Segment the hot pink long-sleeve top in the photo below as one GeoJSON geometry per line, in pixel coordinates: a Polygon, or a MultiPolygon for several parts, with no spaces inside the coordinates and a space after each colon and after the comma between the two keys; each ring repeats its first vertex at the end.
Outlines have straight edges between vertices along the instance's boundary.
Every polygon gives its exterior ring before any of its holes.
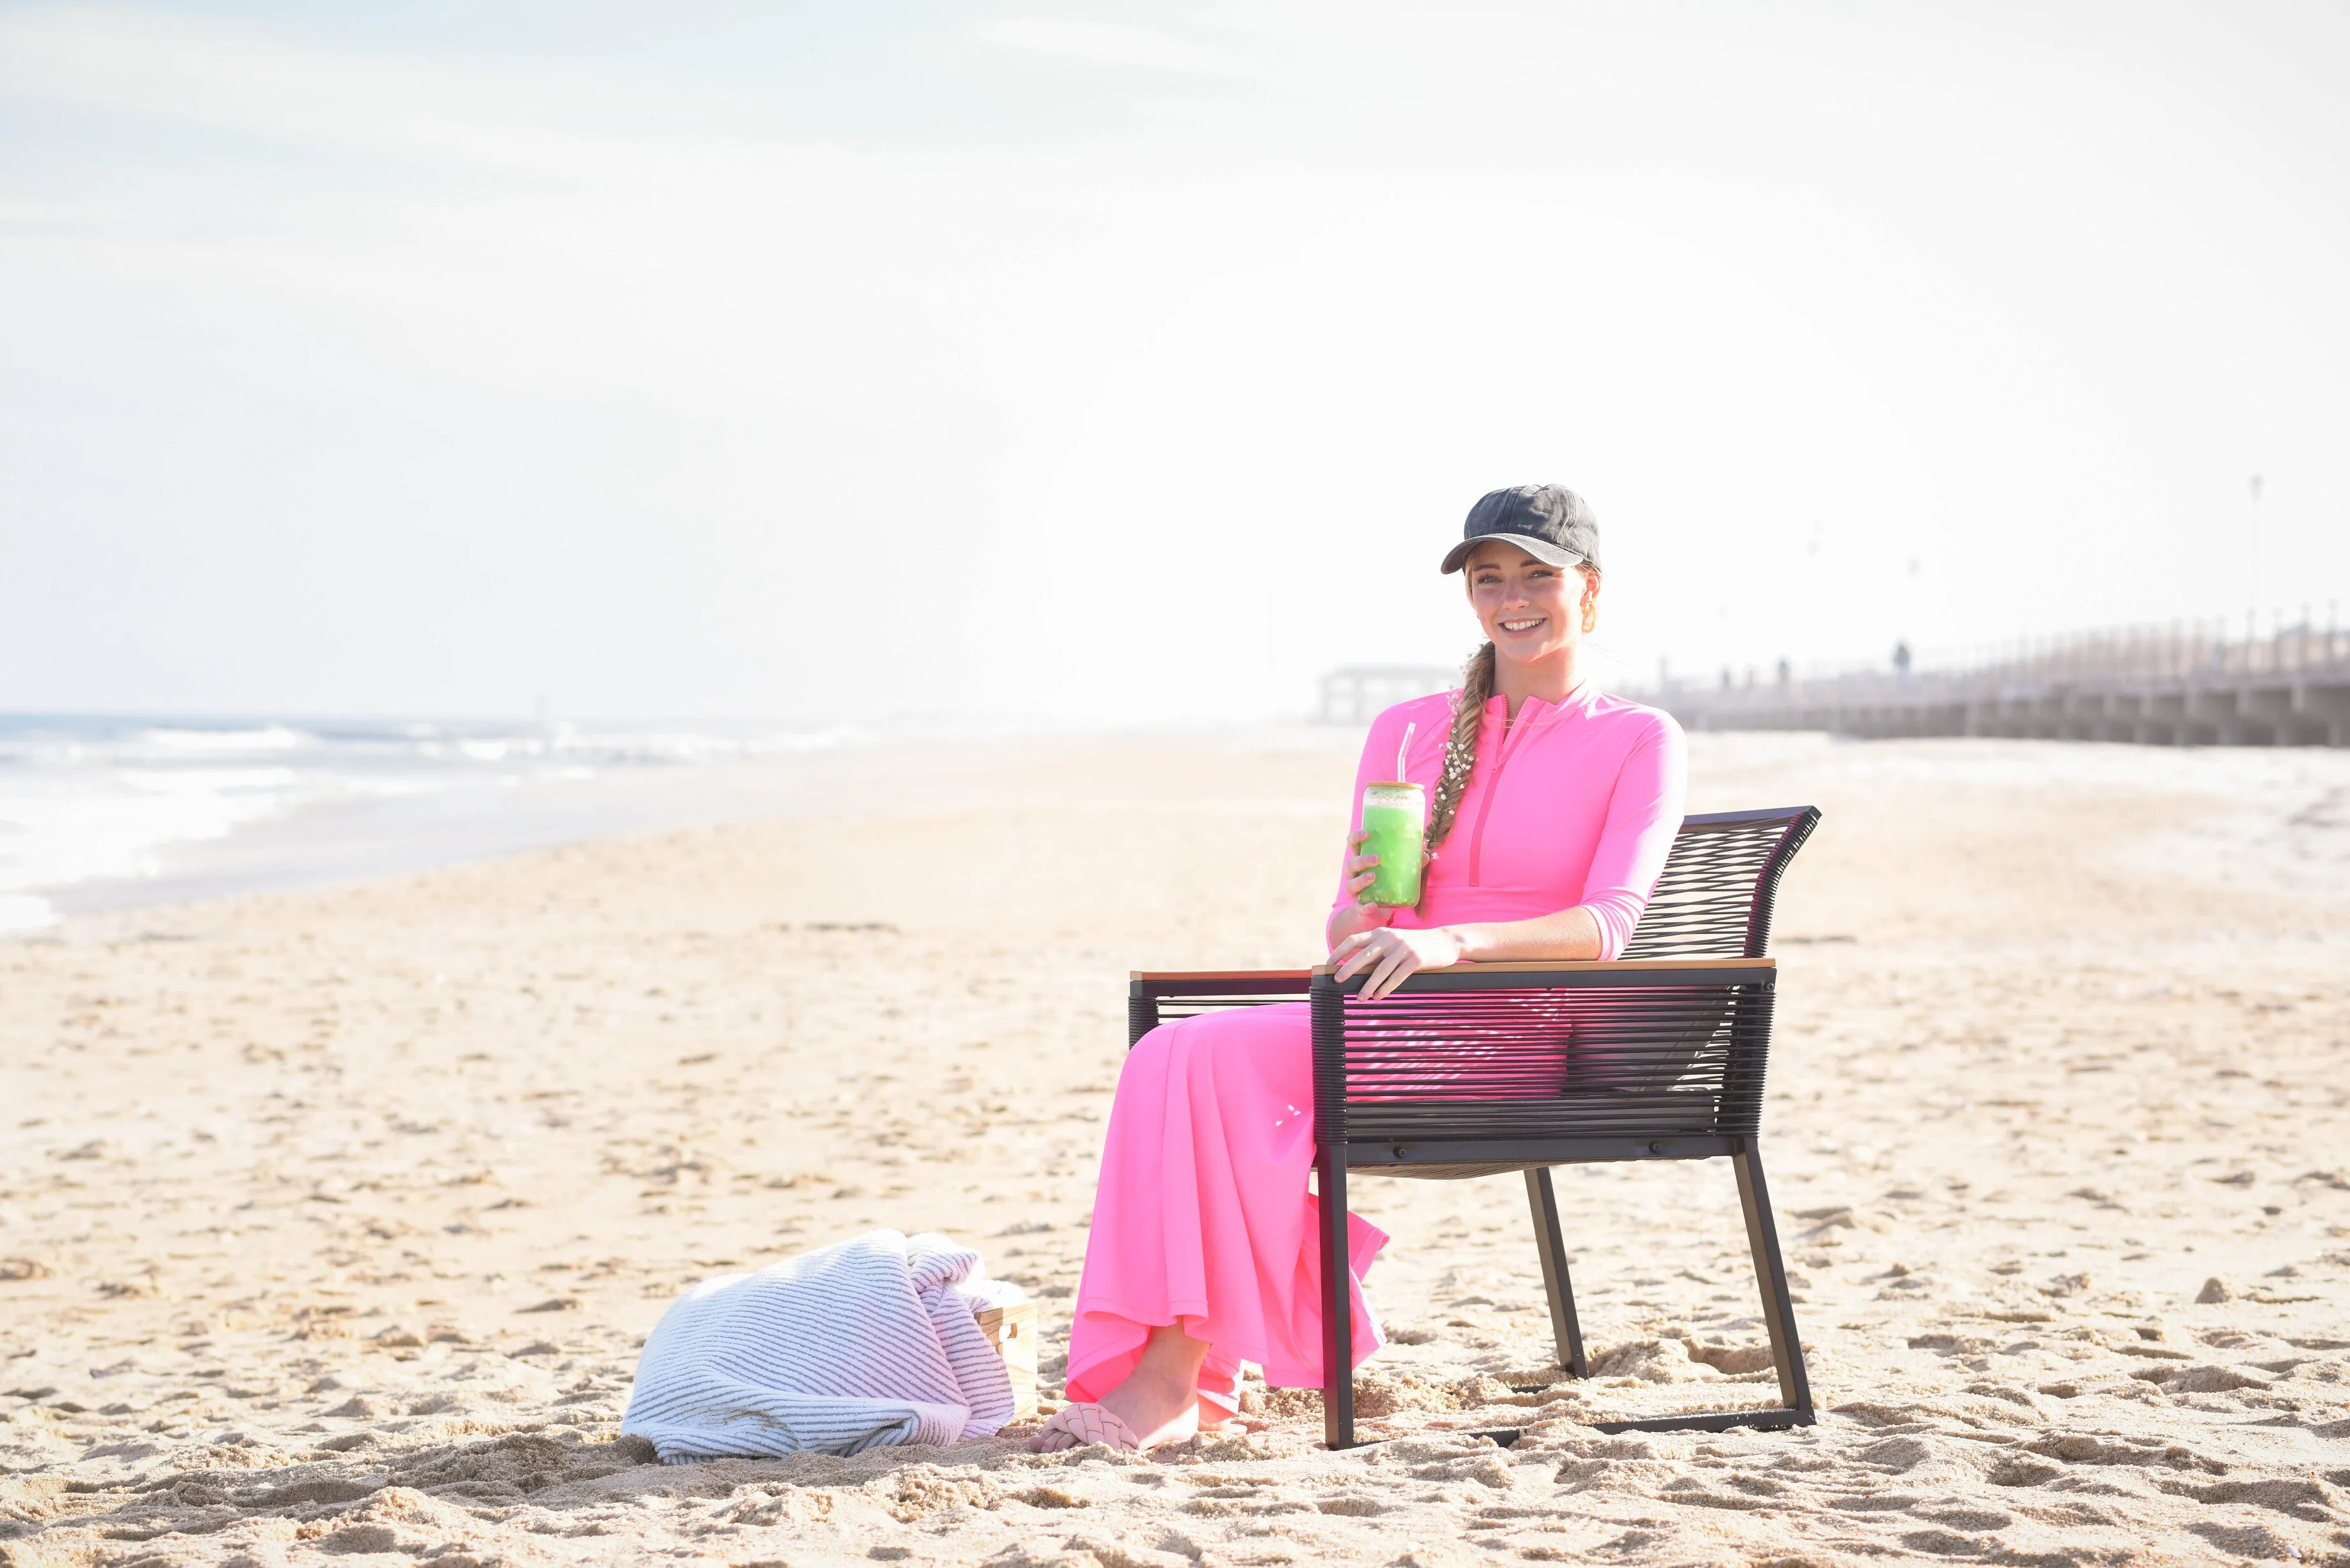
{"type": "MultiPolygon", "coordinates": [[[[1619,957],[1641,916],[1682,819],[1686,769],[1683,734],[1670,715],[1595,690],[1586,681],[1557,705],[1528,697],[1513,725],[1501,695],[1490,698],[1483,714],[1476,760],[1451,834],[1425,874],[1420,904],[1394,911],[1393,925],[1403,928],[1532,919],[1578,906],[1589,909],[1598,923],[1602,960],[1619,957]]],[[[1425,787],[1432,803],[1451,723],[1451,695],[1439,693],[1391,707],[1373,721],[1358,768],[1350,831],[1359,829],[1363,785],[1393,780],[1399,744],[1409,723],[1414,726],[1403,778],[1425,787]]],[[[1332,913],[1347,903],[1342,857],[1339,897],[1332,913]]]]}

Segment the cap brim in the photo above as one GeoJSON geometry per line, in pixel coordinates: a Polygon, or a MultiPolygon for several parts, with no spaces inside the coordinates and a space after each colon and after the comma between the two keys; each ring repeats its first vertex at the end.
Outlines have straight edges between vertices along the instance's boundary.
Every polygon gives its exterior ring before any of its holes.
{"type": "Polygon", "coordinates": [[[1516,545],[1537,559],[1555,566],[1569,567],[1586,564],[1585,557],[1545,540],[1525,535],[1496,533],[1464,539],[1444,557],[1440,571],[1449,574],[1461,569],[1467,556],[1477,545],[1489,542],[1501,542],[1516,545]]]}

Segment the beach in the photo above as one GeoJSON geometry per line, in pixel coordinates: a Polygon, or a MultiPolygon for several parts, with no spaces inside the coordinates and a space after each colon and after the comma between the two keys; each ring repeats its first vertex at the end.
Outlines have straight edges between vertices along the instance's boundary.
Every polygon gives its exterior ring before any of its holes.
{"type": "Polygon", "coordinates": [[[2035,1564],[2350,1559],[2350,753],[1949,740],[1839,743],[1817,735],[1692,735],[1690,810],[1816,803],[1825,818],[1786,877],[1773,947],[1782,970],[1762,1142],[1821,1423],[1798,1431],[1602,1435],[1586,1423],[1776,1398],[1728,1165],[1565,1167],[1557,1180],[1594,1377],[1558,1371],[1521,1180],[1355,1182],[1354,1207],[1394,1235],[1367,1284],[1395,1342],[1357,1375],[1366,1447],[1323,1450],[1317,1395],[1251,1388],[1245,1423],[1151,1455],[1026,1453],[1023,1429],[956,1447],[662,1467],[618,1429],[642,1336],[685,1287],[880,1227],[948,1233],[1040,1300],[1046,1393],[1055,1392],[1133,969],[1303,966],[1318,959],[1360,732],[1274,728],[879,744],[789,759],[792,811],[330,886],[80,914],[0,947],[0,1563],[601,1563],[1139,1564],[1835,1562],[1939,1556],[2035,1564]]]}

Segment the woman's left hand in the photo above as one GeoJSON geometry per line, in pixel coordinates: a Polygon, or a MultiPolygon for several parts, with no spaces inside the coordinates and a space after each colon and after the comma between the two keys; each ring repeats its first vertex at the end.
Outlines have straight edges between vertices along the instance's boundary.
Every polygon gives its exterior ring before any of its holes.
{"type": "Polygon", "coordinates": [[[1334,978],[1343,982],[1357,974],[1369,975],[1359,995],[1365,1000],[1374,1000],[1392,992],[1408,976],[1421,970],[1451,965],[1465,960],[1465,943],[1448,928],[1407,929],[1385,927],[1349,935],[1340,941],[1331,954],[1336,966],[1334,978]]]}

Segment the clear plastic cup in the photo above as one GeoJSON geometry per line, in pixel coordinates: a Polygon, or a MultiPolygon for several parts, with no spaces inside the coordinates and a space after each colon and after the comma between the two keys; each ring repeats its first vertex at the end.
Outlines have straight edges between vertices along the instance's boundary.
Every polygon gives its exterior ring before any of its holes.
{"type": "Polygon", "coordinates": [[[1427,812],[1426,793],[1422,786],[1413,783],[1373,783],[1365,786],[1360,824],[1367,835],[1361,852],[1379,857],[1368,892],[1371,902],[1384,906],[1414,906],[1420,898],[1427,812]]]}

